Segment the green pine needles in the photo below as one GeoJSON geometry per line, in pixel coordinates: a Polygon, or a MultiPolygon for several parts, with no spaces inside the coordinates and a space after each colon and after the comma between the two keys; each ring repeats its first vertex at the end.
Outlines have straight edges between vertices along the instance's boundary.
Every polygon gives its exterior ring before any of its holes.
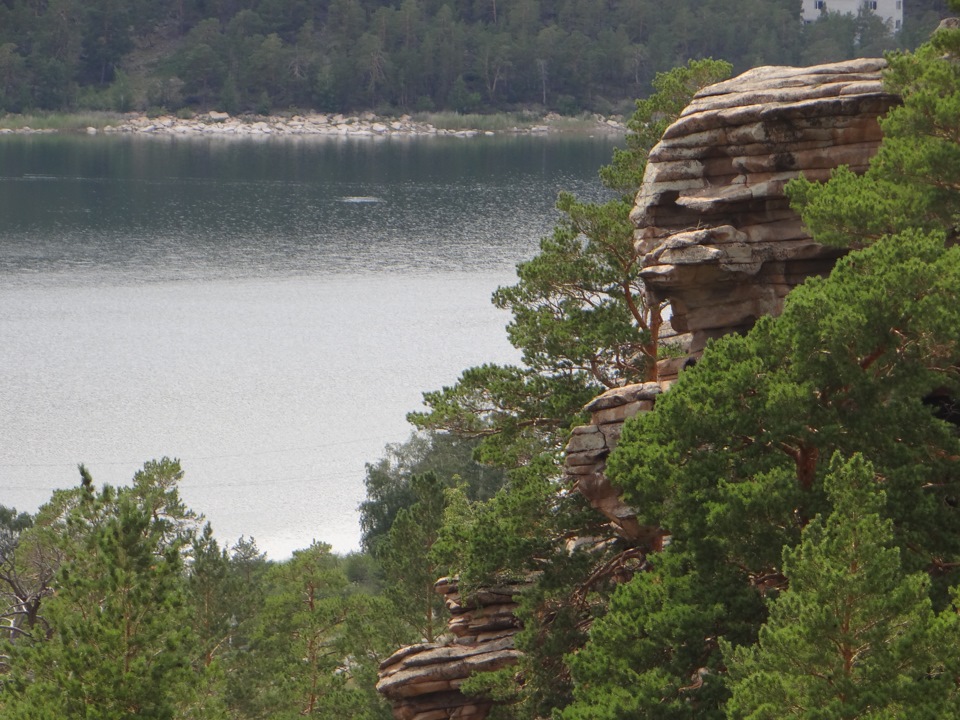
{"type": "Polygon", "coordinates": [[[938,618],[929,599],[930,578],[925,572],[906,574],[896,545],[893,524],[888,517],[884,482],[860,454],[845,462],[838,454],[823,482],[833,509],[827,518],[819,515],[803,530],[799,546],[783,549],[783,570],[789,588],[770,603],[770,614],[755,646],[726,647],[732,696],[726,708],[728,718],[772,719],[787,718],[954,718],[960,709],[954,678],[946,669],[957,635],[957,615],[951,607],[938,618]]]}

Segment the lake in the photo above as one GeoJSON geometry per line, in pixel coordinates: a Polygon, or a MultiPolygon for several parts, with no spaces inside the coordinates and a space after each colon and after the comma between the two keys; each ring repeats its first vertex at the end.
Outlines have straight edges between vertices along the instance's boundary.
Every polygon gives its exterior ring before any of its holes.
{"type": "Polygon", "coordinates": [[[529,258],[558,217],[552,205],[560,189],[594,200],[603,197],[595,171],[609,159],[617,137],[350,138],[260,141],[243,139],[28,136],[0,138],[0,504],[33,512],[57,489],[77,485],[77,463],[85,463],[98,483],[127,484],[144,461],[165,456],[180,458],[185,474],[180,490],[187,505],[205,515],[222,541],[251,536],[275,560],[320,539],[343,553],[357,548],[365,463],[379,459],[386,444],[404,441],[411,431],[404,415],[420,406],[421,392],[454,383],[463,368],[485,362],[517,362],[518,355],[505,338],[507,314],[489,305],[495,287],[513,282],[516,262],[529,258]]]}

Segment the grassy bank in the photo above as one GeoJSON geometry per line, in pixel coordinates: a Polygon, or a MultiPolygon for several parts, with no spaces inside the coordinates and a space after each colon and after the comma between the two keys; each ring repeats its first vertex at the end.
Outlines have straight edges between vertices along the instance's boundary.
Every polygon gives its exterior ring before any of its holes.
{"type": "Polygon", "coordinates": [[[0,116],[0,128],[14,130],[22,130],[28,128],[35,130],[72,131],[82,131],[89,127],[102,128],[108,125],[120,122],[121,115],[114,113],[88,111],[90,112],[64,113],[8,114],[0,116]]]}

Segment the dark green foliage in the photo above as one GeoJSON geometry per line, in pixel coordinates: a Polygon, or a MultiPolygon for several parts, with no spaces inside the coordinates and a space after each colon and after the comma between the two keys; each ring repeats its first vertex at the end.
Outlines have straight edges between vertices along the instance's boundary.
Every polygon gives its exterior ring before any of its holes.
{"type": "Polygon", "coordinates": [[[212,534],[211,526],[207,524],[200,535],[193,539],[186,581],[187,591],[193,611],[193,626],[200,645],[198,657],[194,662],[196,666],[206,668],[221,660],[229,663],[234,652],[247,642],[241,631],[259,611],[264,600],[264,576],[269,566],[263,553],[259,551],[253,541],[242,538],[231,547],[221,547],[212,534]]]}
{"type": "Polygon", "coordinates": [[[416,427],[447,431],[457,436],[481,438],[476,454],[479,460],[507,468],[524,466],[539,458],[557,463],[569,429],[583,423],[582,406],[603,390],[655,376],[661,305],[651,302],[639,277],[639,256],[633,242],[633,226],[628,217],[631,203],[627,196],[629,182],[639,182],[646,155],[664,129],[699,87],[726,77],[731,67],[725,62],[704,59],[657,77],[658,94],[639,106],[630,124],[639,130],[601,175],[623,197],[601,204],[579,202],[571,194],[561,193],[556,207],[564,214],[551,236],[541,239],[539,255],[517,266],[518,284],[496,290],[493,303],[513,314],[507,330],[512,344],[523,352],[523,367],[486,365],[465,370],[456,386],[424,394],[425,411],[407,416],[416,427]]]}
{"type": "MultiPolygon", "coordinates": [[[[943,420],[933,398],[958,396],[960,251],[948,238],[955,231],[953,167],[939,167],[939,154],[925,151],[932,139],[949,157],[950,131],[913,132],[898,128],[951,127],[956,78],[940,57],[953,36],[948,31],[915,55],[894,61],[893,78],[907,75],[904,106],[884,123],[889,131],[875,169],[862,181],[843,171],[825,187],[799,184],[798,196],[830,222],[813,227],[839,240],[863,218],[869,231],[847,239],[860,249],[841,260],[828,278],[812,278],[789,295],[781,318],[763,318],[748,334],[716,340],[649,413],[629,422],[607,468],[645,524],[659,524],[671,534],[667,550],[651,560],[651,568],[616,591],[609,613],[594,625],[588,646],[572,657],[576,701],[561,714],[563,718],[664,717],[943,717],[955,714],[943,669],[956,667],[956,652],[931,653],[932,609],[947,605],[946,587],[957,582],[950,571],[959,556],[956,463],[960,450],[956,426],[943,420]],[[855,609],[864,656],[838,673],[832,658],[854,649],[850,637],[837,633],[836,597],[855,609]],[[737,650],[736,699],[728,704],[730,678],[717,648],[724,643],[751,648],[737,650]],[[888,502],[889,521],[879,519],[878,496],[862,488],[874,475],[888,502]],[[752,646],[764,620],[763,599],[784,591],[757,646],[752,646]],[[826,467],[833,454],[862,457],[848,467],[826,467]],[[834,682],[818,684],[805,657],[834,682]],[[897,181],[888,167],[902,168],[897,181]]],[[[936,626],[953,638],[955,614],[949,609],[936,626]]]]}
{"type": "Polygon", "coordinates": [[[407,507],[400,509],[386,536],[376,547],[375,555],[381,565],[386,581],[386,594],[393,602],[401,619],[412,627],[418,637],[430,643],[442,632],[445,621],[442,601],[434,591],[434,584],[444,570],[433,559],[431,551],[438,538],[446,505],[444,485],[435,473],[413,476],[410,481],[410,491],[414,502],[407,507]]]}
{"type": "Polygon", "coordinates": [[[122,0],[88,0],[84,4],[84,14],[87,25],[82,36],[81,67],[78,74],[80,81],[87,84],[104,86],[112,81],[125,54],[133,48],[133,19],[132,14],[141,3],[133,3],[122,0]]]}
{"type": "Polygon", "coordinates": [[[758,645],[726,648],[733,696],[727,706],[727,717],[759,720],[792,717],[850,718],[869,717],[943,718],[956,716],[959,708],[953,678],[946,672],[942,658],[955,654],[941,634],[951,623],[952,608],[942,624],[937,622],[928,595],[929,577],[923,573],[904,575],[891,521],[886,519],[883,479],[875,476],[872,467],[859,456],[844,464],[837,455],[823,484],[833,509],[828,517],[817,516],[803,531],[800,546],[784,549],[783,570],[790,588],[770,604],[770,617],[760,632],[758,645]]]}
{"type": "Polygon", "coordinates": [[[382,458],[375,463],[367,463],[365,482],[366,498],[359,506],[363,548],[372,551],[389,531],[399,511],[417,501],[410,481],[414,476],[433,473],[443,480],[445,485],[462,484],[471,500],[490,498],[503,484],[505,480],[504,471],[477,462],[473,457],[476,441],[445,433],[415,433],[404,443],[387,445],[382,458]]]}
{"type": "Polygon", "coordinates": [[[953,237],[960,226],[960,102],[960,30],[939,30],[931,41],[913,54],[895,54],[890,57],[891,69],[886,78],[887,87],[905,97],[903,106],[892,110],[881,122],[885,141],[866,174],[860,178],[844,167],[837,170],[826,185],[799,180],[787,187],[790,197],[819,241],[835,245],[858,247],[874,242],[878,237],[911,228],[942,229],[953,237]]]}
{"type": "Polygon", "coordinates": [[[348,717],[369,720],[390,718],[389,711],[373,690],[376,666],[387,654],[411,638],[400,630],[392,606],[384,599],[354,591],[343,572],[340,561],[325,544],[315,543],[307,549],[295,551],[292,559],[270,567],[260,582],[265,597],[256,614],[240,626],[245,643],[231,663],[228,681],[230,709],[238,717],[254,719],[292,719],[304,716],[333,719],[348,717]]]}
{"type": "Polygon", "coordinates": [[[597,386],[581,375],[567,372],[546,376],[532,369],[488,364],[465,370],[456,385],[424,394],[424,402],[430,411],[409,414],[408,418],[416,427],[436,429],[467,438],[479,438],[483,441],[476,451],[478,460],[504,467],[519,467],[542,453],[551,453],[558,458],[564,431],[578,424],[579,408],[595,395],[597,386]]]}
{"type": "Polygon", "coordinates": [[[86,468],[80,465],[80,486],[59,492],[33,517],[0,507],[0,591],[9,603],[8,627],[15,628],[0,637],[0,656],[3,660],[0,705],[2,717],[20,720],[157,718],[195,720],[254,720],[308,716],[332,719],[387,720],[390,710],[374,690],[378,663],[399,646],[415,639],[399,610],[387,597],[377,594],[380,572],[370,556],[336,557],[326,545],[315,544],[284,563],[268,563],[253,541],[242,538],[230,546],[220,546],[208,525],[199,531],[199,518],[181,501],[177,486],[183,475],[178,462],[166,458],[145,463],[128,487],[98,489],[86,468]]]}
{"type": "Polygon", "coordinates": [[[626,717],[654,717],[668,720],[721,718],[728,692],[720,672],[723,666],[718,639],[722,637],[745,643],[753,642],[756,624],[763,618],[762,606],[756,594],[750,590],[743,572],[727,565],[700,565],[685,551],[670,547],[650,559],[650,566],[615,591],[606,615],[591,626],[589,643],[568,659],[576,681],[575,702],[556,715],[563,720],[615,720],[626,717]]]}
{"type": "Polygon", "coordinates": [[[525,366],[543,373],[580,375],[594,385],[612,387],[630,380],[640,380],[647,374],[657,351],[651,345],[660,308],[647,306],[643,286],[638,277],[638,255],[632,240],[633,226],[628,217],[632,203],[617,199],[601,205],[577,202],[573,196],[562,192],[556,206],[565,215],[550,237],[542,239],[538,256],[518,266],[518,285],[501,288],[494,294],[494,305],[511,311],[514,317],[507,330],[512,344],[522,350],[525,366]]]}
{"type": "Polygon", "coordinates": [[[448,502],[446,520],[433,552],[459,574],[461,590],[466,593],[481,584],[513,583],[536,577],[520,597],[516,614],[525,627],[515,638],[516,647],[525,652],[519,666],[476,676],[466,686],[466,691],[510,704],[500,712],[506,718],[539,718],[569,701],[570,676],[563,657],[584,642],[587,621],[602,608],[602,597],[609,591],[610,573],[596,571],[625,548],[615,542],[599,551],[589,543],[572,550],[567,541],[604,533],[601,520],[579,494],[563,492],[551,478],[552,464],[543,458],[511,474],[511,484],[486,503],[470,503],[455,494],[448,502]]]}
{"type": "Polygon", "coordinates": [[[189,666],[193,637],[189,627],[182,574],[181,540],[168,534],[170,527],[160,514],[168,508],[150,507],[149,500],[158,496],[144,486],[119,492],[108,486],[98,493],[86,484],[77,503],[67,516],[63,561],[56,574],[57,592],[44,601],[44,616],[48,634],[29,643],[20,638],[10,646],[10,676],[4,687],[4,717],[16,718],[77,717],[119,720],[133,716],[163,720],[175,717],[177,704],[191,692],[193,675],[189,666]]]}
{"type": "Polygon", "coordinates": [[[808,27],[805,37],[807,42],[801,54],[801,58],[804,64],[813,64],[817,62],[834,62],[853,57],[857,55],[856,31],[857,27],[857,18],[850,14],[843,14],[836,12],[829,12],[821,15],[819,19],[808,27]]]}
{"type": "MultiPolygon", "coordinates": [[[[565,113],[589,110],[610,113],[639,96],[646,96],[656,75],[693,58],[726,57],[738,72],[759,64],[817,62],[879,52],[899,42],[873,15],[829,19],[807,26],[799,22],[801,0],[741,0],[733,14],[726,0],[678,0],[668,4],[646,0],[536,2],[529,0],[442,3],[417,0],[363,2],[348,0],[319,3],[260,0],[237,2],[114,0],[5,1],[0,6],[0,109],[68,109],[79,104],[96,108],[111,104],[100,91],[123,80],[117,71],[126,69],[135,97],[131,106],[141,109],[156,101],[158,88],[173,82],[183,84],[185,94],[162,92],[168,111],[187,105],[244,111],[298,107],[334,111],[389,107],[404,111],[429,108],[468,111],[536,106],[565,113]]],[[[917,0],[907,4],[909,32],[898,40],[911,46],[924,39],[943,14],[937,3],[917,0]]]]}
{"type": "Polygon", "coordinates": [[[197,686],[181,706],[185,717],[218,720],[229,717],[246,720],[301,717],[387,719],[390,712],[374,690],[377,663],[399,646],[414,639],[404,625],[400,612],[388,599],[375,593],[379,583],[376,566],[370,557],[356,555],[343,559],[331,554],[329,546],[317,543],[281,563],[268,563],[253,541],[242,539],[230,547],[220,547],[207,529],[193,542],[192,561],[186,580],[198,652],[191,656],[197,686]]]}
{"type": "Polygon", "coordinates": [[[260,584],[241,583],[226,548],[221,549],[207,524],[200,535],[194,538],[190,552],[191,560],[186,575],[186,590],[196,642],[195,650],[190,660],[193,672],[202,679],[196,686],[194,694],[182,705],[192,717],[218,719],[227,717],[228,696],[225,674],[233,659],[232,654],[243,641],[237,628],[249,615],[250,606],[262,599],[260,584]]]}
{"type": "Polygon", "coordinates": [[[591,534],[599,529],[600,521],[579,494],[562,491],[553,475],[553,464],[549,458],[541,457],[524,467],[512,472],[510,484],[489,501],[469,503],[461,493],[453,491],[448,502],[447,517],[438,539],[437,556],[459,574],[465,587],[472,587],[498,579],[515,579],[546,571],[556,558],[567,558],[566,540],[579,536],[591,534]]]}
{"type": "Polygon", "coordinates": [[[646,155],[673,114],[679,113],[697,88],[728,76],[730,64],[704,59],[658,77],[658,95],[639,106],[631,123],[637,130],[605,176],[623,196],[602,204],[582,203],[562,193],[557,206],[565,214],[552,236],[542,239],[538,256],[518,266],[518,284],[496,291],[493,302],[513,314],[507,330],[512,343],[523,352],[524,367],[483,366],[466,370],[457,385],[424,395],[427,411],[409,415],[413,424],[478,439],[477,459],[510,469],[510,481],[489,503],[469,503],[465,497],[453,497],[435,550],[468,589],[484,582],[513,581],[536,573],[538,579],[524,595],[517,613],[525,627],[515,642],[526,653],[519,669],[478,677],[467,686],[474,692],[513,702],[509,712],[516,717],[537,717],[569,702],[571,681],[563,656],[582,644],[589,621],[601,612],[625,548],[616,542],[571,553],[568,540],[604,535],[601,520],[578,493],[571,493],[558,481],[563,448],[571,428],[584,423],[583,405],[604,389],[655,377],[661,306],[649,303],[639,276],[639,256],[634,247],[627,184],[639,181],[646,155]]]}
{"type": "Polygon", "coordinates": [[[958,492],[950,458],[960,452],[952,426],[938,420],[922,399],[938,388],[956,388],[957,374],[952,364],[960,354],[956,293],[960,283],[960,252],[944,248],[942,236],[904,233],[842,260],[828,279],[812,278],[789,297],[782,318],[762,320],[748,336],[721,339],[658,405],[658,410],[629,425],[609,467],[648,523],[661,523],[685,543],[707,542],[711,555],[721,554],[759,575],[778,564],[780,546],[795,541],[801,526],[822,508],[822,462],[836,450],[851,454],[860,450],[889,480],[899,529],[916,553],[915,563],[927,563],[939,552],[960,550],[950,539],[958,518],[947,500],[958,492]]]}
{"type": "Polygon", "coordinates": [[[960,248],[945,249],[942,236],[907,233],[886,239],[841,261],[828,279],[812,279],[792,293],[781,318],[762,320],[746,337],[728,337],[711,344],[701,360],[658,403],[657,410],[629,423],[608,467],[645,523],[660,523],[672,534],[670,545],[647,572],[619,590],[607,616],[595,626],[589,646],[573,659],[578,700],[564,718],[615,717],[626,708],[670,707],[680,716],[720,717],[725,697],[716,646],[718,637],[737,644],[748,642],[763,616],[757,604],[762,593],[784,586],[781,548],[796,545],[807,522],[832,504],[823,489],[826,460],[835,452],[864,454],[882,476],[896,539],[906,570],[933,569],[960,556],[955,498],[960,491],[954,467],[960,448],[954,427],[936,418],[923,399],[936,388],[957,389],[955,364],[960,354],[959,316],[960,248]],[[699,679],[705,681],[696,693],[681,690],[699,679]]]}

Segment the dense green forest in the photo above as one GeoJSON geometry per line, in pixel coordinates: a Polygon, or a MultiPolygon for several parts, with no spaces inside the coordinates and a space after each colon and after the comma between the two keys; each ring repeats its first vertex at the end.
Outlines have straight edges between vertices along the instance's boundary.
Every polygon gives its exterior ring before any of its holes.
{"type": "Polygon", "coordinates": [[[431,590],[435,578],[454,571],[465,588],[518,577],[535,578],[516,611],[525,627],[515,640],[525,654],[519,666],[471,678],[465,690],[498,699],[497,718],[579,720],[745,718],[943,718],[960,716],[960,431],[955,402],[960,386],[960,28],[944,28],[914,52],[891,54],[886,83],[905,100],[883,120],[883,146],[862,177],[840,168],[826,184],[794,181],[787,193],[818,241],[848,251],[828,277],[810,279],[791,293],[781,317],[761,319],[751,332],[714,341],[651,411],[629,422],[607,468],[645,523],[667,528],[671,542],[657,554],[616,540],[571,545],[571,538],[606,537],[602,521],[561,479],[562,449],[585,401],[603,389],[646,379],[664,348],[656,342],[660,308],[646,304],[627,214],[650,148],[697,88],[730,75],[731,63],[698,59],[655,77],[651,96],[637,104],[626,146],[600,174],[615,198],[600,205],[560,196],[561,220],[532,260],[519,264],[517,284],[497,290],[493,302],[511,313],[510,339],[523,354],[523,365],[468,368],[455,385],[425,394],[426,409],[409,416],[421,432],[368,466],[361,516],[364,552],[340,558],[319,542],[278,563],[265,557],[250,538],[223,544],[177,493],[183,470],[169,458],[148,462],[127,487],[99,486],[82,465],[75,488],[58,492],[34,515],[0,507],[0,716],[17,720],[157,718],[161,719],[390,718],[374,687],[377,663],[402,644],[434,639],[444,628],[443,607],[431,590]]]}
{"type": "Polygon", "coordinates": [[[831,13],[810,26],[800,23],[800,0],[739,0],[733,13],[727,0],[462,0],[3,0],[0,4],[0,111],[214,109],[231,112],[300,109],[335,111],[371,109],[386,113],[435,110],[484,111],[539,107],[571,114],[584,110],[628,113],[633,98],[646,96],[655,75],[694,58],[723,57],[739,71],[761,64],[809,64],[879,54],[894,47],[915,47],[936,25],[945,8],[944,0],[907,0],[904,29],[896,36],[868,11],[855,18],[831,13]]]}

